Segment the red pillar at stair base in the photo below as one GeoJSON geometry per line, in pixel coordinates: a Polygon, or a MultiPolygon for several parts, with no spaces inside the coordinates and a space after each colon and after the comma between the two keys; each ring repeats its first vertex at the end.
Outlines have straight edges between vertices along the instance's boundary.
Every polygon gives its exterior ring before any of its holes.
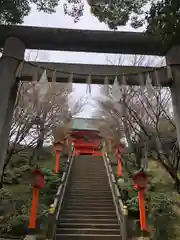
{"type": "Polygon", "coordinates": [[[39,197],[39,189],[35,187],[33,190],[33,195],[32,204],[31,213],[30,217],[29,228],[33,229],[36,228],[36,218],[38,205],[39,197]]]}
{"type": "Polygon", "coordinates": [[[121,156],[122,155],[118,154],[118,176],[121,177],[122,177],[122,167],[121,160],[121,156]]]}
{"type": "Polygon", "coordinates": [[[140,218],[140,222],[141,230],[145,230],[145,231],[147,230],[146,217],[145,203],[144,196],[144,190],[140,190],[138,191],[139,203],[140,218]]]}
{"type": "Polygon", "coordinates": [[[56,150],[56,154],[55,152],[56,156],[56,160],[55,167],[55,173],[58,173],[59,172],[60,164],[60,151],[58,150],[56,150]]]}

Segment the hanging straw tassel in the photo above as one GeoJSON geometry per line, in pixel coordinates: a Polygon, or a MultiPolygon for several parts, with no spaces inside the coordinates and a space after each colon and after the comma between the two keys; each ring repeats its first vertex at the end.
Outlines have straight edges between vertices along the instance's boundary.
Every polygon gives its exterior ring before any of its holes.
{"type": "Polygon", "coordinates": [[[87,80],[87,84],[86,93],[90,93],[91,95],[91,75],[88,75],[87,80]]]}
{"type": "Polygon", "coordinates": [[[126,82],[126,77],[123,73],[122,78],[122,84],[124,87],[127,83],[126,82]]]}
{"type": "Polygon", "coordinates": [[[36,68],[34,73],[33,76],[33,81],[36,81],[37,82],[39,78],[39,74],[40,68],[39,66],[35,66],[35,68],[36,68]]]}
{"type": "Polygon", "coordinates": [[[138,75],[138,81],[140,86],[144,86],[143,74],[140,72],[138,75]]]}
{"type": "Polygon", "coordinates": [[[104,80],[104,87],[105,95],[108,96],[109,94],[109,81],[107,75],[104,80]]]}
{"type": "Polygon", "coordinates": [[[120,88],[121,92],[120,90],[121,94],[121,101],[123,96],[125,94],[127,90],[127,85],[126,87],[127,83],[126,78],[127,78],[123,72],[122,79],[122,87],[120,88]]]}
{"type": "Polygon", "coordinates": [[[146,82],[146,86],[149,97],[151,97],[152,93],[152,80],[150,76],[149,72],[147,73],[146,82]]]}
{"type": "Polygon", "coordinates": [[[159,75],[157,69],[154,70],[155,84],[158,86],[160,86],[159,75]]]}
{"type": "Polygon", "coordinates": [[[172,70],[170,65],[167,65],[166,69],[167,67],[167,73],[168,79],[172,80],[173,79],[172,70]]]}
{"type": "Polygon", "coordinates": [[[149,72],[147,73],[146,82],[146,86],[152,86],[152,80],[150,76],[149,72]]]}
{"type": "Polygon", "coordinates": [[[73,81],[73,74],[72,72],[69,76],[68,81],[68,91],[69,93],[72,92],[73,87],[72,89],[73,81]]]}
{"type": "Polygon", "coordinates": [[[121,88],[118,81],[118,77],[116,75],[112,88],[112,94],[111,94],[113,99],[115,102],[119,102],[120,98],[121,100],[122,93],[121,88]]]}
{"type": "Polygon", "coordinates": [[[52,83],[56,82],[56,70],[54,70],[52,74],[52,83]]]}
{"type": "Polygon", "coordinates": [[[24,65],[24,61],[21,61],[18,66],[16,72],[16,76],[17,78],[21,78],[22,76],[24,65]]]}

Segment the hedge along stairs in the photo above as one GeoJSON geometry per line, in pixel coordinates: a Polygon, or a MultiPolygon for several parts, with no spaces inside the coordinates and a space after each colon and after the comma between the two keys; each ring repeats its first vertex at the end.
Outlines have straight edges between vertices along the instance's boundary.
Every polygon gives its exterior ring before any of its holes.
{"type": "Polygon", "coordinates": [[[73,161],[71,171],[69,177],[68,182],[61,209],[58,218],[56,226],[56,240],[67,240],[71,239],[84,240],[103,240],[110,240],[121,239],[120,230],[120,226],[118,221],[111,191],[108,180],[108,178],[104,163],[102,157],[98,157],[87,155],[82,155],[74,158],[73,161]]]}

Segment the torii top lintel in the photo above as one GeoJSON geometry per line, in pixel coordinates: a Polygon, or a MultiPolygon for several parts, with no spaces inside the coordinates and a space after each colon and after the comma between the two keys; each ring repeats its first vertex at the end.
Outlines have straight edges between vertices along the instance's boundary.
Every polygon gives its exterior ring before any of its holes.
{"type": "Polygon", "coordinates": [[[16,37],[21,39],[27,49],[53,50],[57,50],[87,52],[111,53],[134,54],[155,55],[164,56],[169,49],[164,45],[159,40],[154,37],[145,35],[144,33],[130,32],[108,31],[86,30],[69,29],[55,28],[35,27],[27,26],[17,26],[13,25],[9,26],[5,25],[0,25],[0,48],[4,46],[5,40],[9,37],[16,37]]]}

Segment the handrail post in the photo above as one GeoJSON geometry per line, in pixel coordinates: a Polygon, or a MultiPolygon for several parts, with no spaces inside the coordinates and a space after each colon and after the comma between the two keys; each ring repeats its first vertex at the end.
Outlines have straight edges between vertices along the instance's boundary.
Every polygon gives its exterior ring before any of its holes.
{"type": "Polygon", "coordinates": [[[127,240],[128,238],[127,230],[128,220],[128,211],[127,206],[123,205],[123,212],[122,210],[123,214],[123,220],[122,229],[123,227],[122,232],[122,240],[127,240]]]}
{"type": "Polygon", "coordinates": [[[55,214],[55,209],[54,204],[51,204],[50,207],[48,215],[49,220],[48,223],[48,229],[46,237],[46,240],[48,240],[52,239],[54,230],[54,226],[53,228],[54,224],[55,214]]]}

